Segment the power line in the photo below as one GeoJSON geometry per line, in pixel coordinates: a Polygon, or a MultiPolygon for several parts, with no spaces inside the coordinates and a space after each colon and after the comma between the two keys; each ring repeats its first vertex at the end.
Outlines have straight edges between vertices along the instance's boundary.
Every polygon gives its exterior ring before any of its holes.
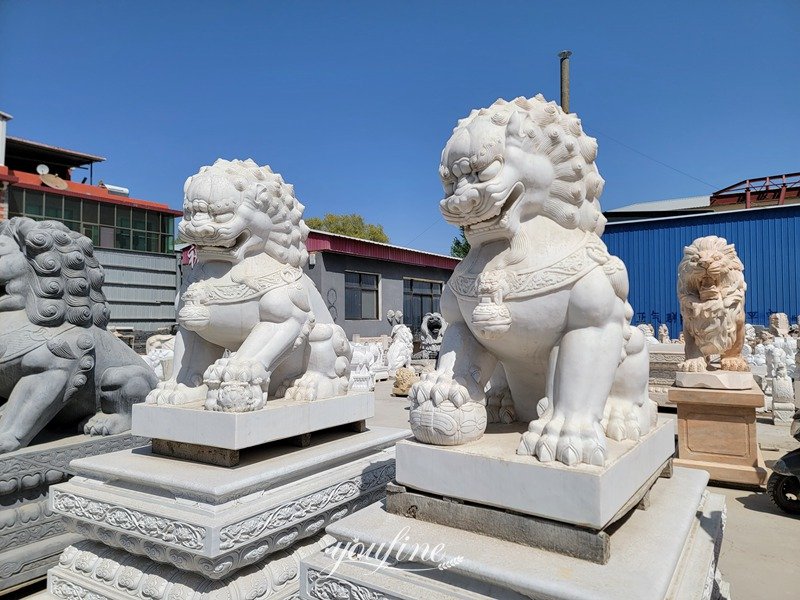
{"type": "Polygon", "coordinates": [[[593,132],[620,145],[633,152],[656,163],[696,181],[701,183],[715,190],[720,189],[720,185],[713,184],[692,175],[640,151],[619,140],[608,135],[592,127],[593,132]]]}

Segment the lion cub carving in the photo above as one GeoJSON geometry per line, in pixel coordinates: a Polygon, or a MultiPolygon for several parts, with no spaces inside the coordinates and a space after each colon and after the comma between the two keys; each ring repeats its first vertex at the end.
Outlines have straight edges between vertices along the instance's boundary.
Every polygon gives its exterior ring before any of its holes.
{"type": "Polygon", "coordinates": [[[744,267],[736,253],[734,245],[717,236],[707,236],[696,240],[684,249],[684,255],[678,270],[678,295],[684,327],[685,349],[686,360],[679,365],[678,370],[686,372],[702,372],[707,370],[707,363],[712,355],[721,355],[721,369],[732,371],[749,371],[749,366],[741,354],[745,339],[745,297],[746,285],[743,274],[744,267]]]}
{"type": "Polygon", "coordinates": [[[109,319],[109,309],[102,289],[104,273],[93,253],[92,241],[58,222],[15,217],[0,224],[0,401],[5,399],[0,418],[0,454],[26,446],[49,423],[80,423],[85,434],[102,435],[121,433],[131,428],[131,404],[142,401],[157,382],[155,374],[134,351],[106,330],[109,319]]]}
{"type": "Polygon", "coordinates": [[[649,431],[655,420],[654,405],[647,396],[649,365],[647,350],[642,333],[629,325],[633,310],[627,301],[628,281],[624,263],[609,254],[600,237],[605,223],[598,202],[604,183],[595,165],[597,142],[584,133],[578,118],[540,97],[500,100],[460,121],[442,153],[440,173],[446,194],[439,206],[446,221],[463,228],[471,248],[442,292],[441,312],[448,324],[436,370],[412,387],[411,427],[418,441],[451,446],[480,438],[488,424],[485,388],[499,364],[503,368],[512,397],[491,408],[488,416],[508,422],[517,418],[531,421],[517,452],[571,465],[579,463],[605,464],[606,438],[635,440],[649,431]]]}
{"type": "Polygon", "coordinates": [[[179,329],[176,337],[172,379],[161,383],[148,397],[148,403],[175,404],[202,401],[206,409],[233,412],[252,411],[264,407],[268,397],[308,401],[346,393],[351,350],[344,331],[334,323],[314,283],[301,271],[308,258],[305,242],[309,231],[302,219],[303,206],[295,198],[293,188],[267,166],[259,167],[253,160],[219,160],[187,179],[184,189],[184,216],[179,225],[180,238],[195,245],[197,261],[184,282],[178,304],[179,329]]]}

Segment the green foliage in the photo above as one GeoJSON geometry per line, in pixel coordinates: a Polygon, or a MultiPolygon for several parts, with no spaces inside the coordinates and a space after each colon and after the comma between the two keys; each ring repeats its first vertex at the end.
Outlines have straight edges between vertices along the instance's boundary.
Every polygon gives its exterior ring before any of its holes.
{"type": "Polygon", "coordinates": [[[450,252],[452,256],[459,258],[464,258],[470,250],[470,242],[466,239],[463,228],[460,229],[460,237],[454,238],[452,242],[450,252]]]}
{"type": "Polygon", "coordinates": [[[326,213],[323,218],[316,217],[312,217],[305,219],[306,225],[312,229],[363,239],[384,243],[389,243],[389,239],[383,229],[382,225],[369,224],[365,222],[362,216],[356,214],[340,215],[326,213]]]}

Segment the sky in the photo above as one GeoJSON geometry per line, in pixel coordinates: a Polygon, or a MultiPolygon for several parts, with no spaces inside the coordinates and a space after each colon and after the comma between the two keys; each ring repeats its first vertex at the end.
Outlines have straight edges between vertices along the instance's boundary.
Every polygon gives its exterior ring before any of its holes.
{"type": "Polygon", "coordinates": [[[655,2],[537,1],[272,2],[27,0],[0,0],[0,110],[13,115],[8,134],[107,157],[95,167],[94,180],[129,187],[132,196],[180,207],[184,179],[218,158],[251,158],[284,175],[311,217],[332,213],[360,213],[367,221],[383,225],[393,244],[447,254],[456,230],[442,219],[437,207],[443,191],[437,173],[441,151],[458,119],[498,99],[541,94],[559,101],[559,50],[571,49],[571,109],[599,142],[598,167],[607,184],[601,202],[604,210],[643,201],[707,194],[747,178],[800,171],[800,37],[800,0],[675,0],[655,2]]]}

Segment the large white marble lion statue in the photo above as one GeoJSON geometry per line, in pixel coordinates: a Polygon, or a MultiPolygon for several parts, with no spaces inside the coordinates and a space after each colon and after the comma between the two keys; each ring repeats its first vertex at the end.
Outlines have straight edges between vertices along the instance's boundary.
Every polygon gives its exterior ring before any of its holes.
{"type": "Polygon", "coordinates": [[[518,453],[533,455],[542,461],[603,465],[606,457],[606,435],[616,440],[637,439],[651,429],[655,419],[655,406],[647,396],[649,361],[642,333],[629,325],[633,310],[627,302],[628,280],[624,263],[609,254],[600,237],[605,224],[598,201],[604,183],[595,166],[597,142],[582,131],[580,119],[539,96],[530,99],[498,100],[488,109],[476,110],[458,123],[442,154],[440,172],[446,195],[439,205],[446,221],[463,228],[472,249],[456,269],[441,296],[441,311],[448,324],[436,370],[412,388],[411,427],[417,439],[428,444],[459,445],[481,437],[487,424],[485,387],[499,363],[504,369],[513,404],[490,407],[492,417],[507,422],[520,418],[531,423],[519,443],[518,453]]]}
{"type": "Polygon", "coordinates": [[[678,269],[678,295],[684,330],[686,360],[677,367],[682,372],[702,372],[707,370],[707,363],[712,355],[721,355],[721,369],[732,371],[749,371],[748,363],[741,354],[745,339],[745,297],[746,285],[743,274],[744,267],[736,253],[734,245],[717,236],[707,236],[696,240],[684,249],[684,255],[678,269]]]}
{"type": "Polygon", "coordinates": [[[36,221],[22,216],[0,223],[0,406],[0,454],[26,446],[49,424],[64,426],[78,424],[85,434],[98,435],[118,434],[130,429],[132,404],[143,401],[156,384],[156,375],[135,352],[106,329],[111,314],[102,289],[104,274],[89,239],[55,221],[36,221]]]}
{"type": "Polygon", "coordinates": [[[267,166],[259,167],[253,160],[219,160],[187,179],[184,189],[184,216],[179,225],[179,238],[195,245],[197,261],[184,282],[178,305],[179,330],[176,336],[172,379],[159,384],[146,400],[151,403],[174,404],[203,401],[207,410],[240,412],[263,408],[268,398],[310,401],[347,393],[351,349],[343,331],[333,320],[313,282],[301,271],[308,258],[305,242],[309,231],[302,219],[303,207],[294,196],[293,188],[267,166]]]}

